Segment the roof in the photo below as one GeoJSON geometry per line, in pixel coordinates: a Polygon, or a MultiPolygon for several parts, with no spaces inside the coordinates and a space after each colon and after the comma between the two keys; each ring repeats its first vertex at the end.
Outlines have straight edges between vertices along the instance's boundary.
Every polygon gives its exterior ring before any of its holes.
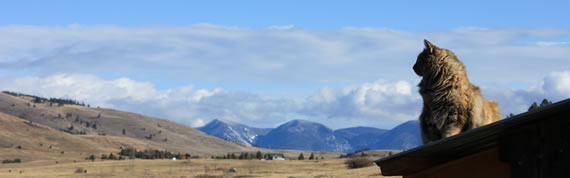
{"type": "Polygon", "coordinates": [[[470,130],[457,135],[426,144],[422,146],[384,158],[375,161],[378,166],[380,166],[383,175],[387,176],[404,175],[409,175],[439,165],[443,163],[461,158],[466,156],[484,151],[497,146],[501,135],[512,133],[522,127],[523,125],[536,123],[539,121],[552,121],[560,118],[553,117],[562,114],[566,114],[570,113],[570,98],[562,101],[543,107],[535,111],[528,112],[509,118],[478,128],[470,130]]]}

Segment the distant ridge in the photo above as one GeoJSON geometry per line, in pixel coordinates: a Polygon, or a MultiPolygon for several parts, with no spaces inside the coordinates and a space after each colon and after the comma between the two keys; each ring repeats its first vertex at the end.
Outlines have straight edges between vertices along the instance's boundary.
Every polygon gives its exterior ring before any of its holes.
{"type": "Polygon", "coordinates": [[[399,125],[390,130],[381,129],[370,127],[355,127],[333,130],[319,123],[303,120],[292,120],[273,129],[263,129],[259,133],[259,128],[249,127],[245,125],[233,122],[224,121],[215,119],[205,126],[198,129],[213,136],[235,142],[258,146],[263,148],[280,149],[290,149],[319,151],[342,152],[347,153],[367,148],[372,149],[410,149],[421,145],[421,138],[419,132],[419,121],[409,121],[399,125]]]}

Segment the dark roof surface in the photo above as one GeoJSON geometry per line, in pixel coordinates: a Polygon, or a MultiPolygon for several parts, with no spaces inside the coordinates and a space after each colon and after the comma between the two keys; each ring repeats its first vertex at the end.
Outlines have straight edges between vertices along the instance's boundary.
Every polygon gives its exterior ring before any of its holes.
{"type": "Polygon", "coordinates": [[[570,98],[562,101],[543,107],[535,111],[528,112],[481,127],[476,129],[470,130],[454,136],[440,140],[384,158],[375,161],[378,166],[380,166],[383,175],[387,176],[402,175],[409,175],[425,169],[433,167],[443,163],[461,158],[465,156],[484,151],[497,146],[500,136],[516,130],[522,126],[527,124],[534,123],[540,120],[548,119],[553,116],[566,112],[570,112],[570,98]]]}

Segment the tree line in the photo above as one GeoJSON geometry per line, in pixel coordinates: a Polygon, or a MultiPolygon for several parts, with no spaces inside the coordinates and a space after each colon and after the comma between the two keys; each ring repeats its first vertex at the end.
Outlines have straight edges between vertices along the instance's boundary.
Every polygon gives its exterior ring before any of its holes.
{"type": "Polygon", "coordinates": [[[127,158],[132,159],[136,158],[143,159],[168,159],[177,158],[175,159],[189,158],[192,156],[191,155],[187,153],[183,155],[180,153],[175,153],[177,154],[164,150],[165,151],[159,150],[154,150],[146,149],[142,151],[137,151],[136,149],[132,148],[122,148],[121,146],[119,154],[121,156],[129,157],[127,158]]]}
{"type": "Polygon", "coordinates": [[[261,159],[266,158],[264,157],[268,155],[267,154],[263,154],[259,151],[255,153],[253,153],[243,152],[238,155],[237,155],[234,153],[227,153],[227,155],[221,156],[212,156],[212,159],[233,159],[246,160],[261,159]]]}
{"type": "MultiPolygon", "coordinates": [[[[60,98],[46,98],[32,95],[14,92],[8,91],[3,91],[3,93],[8,94],[14,96],[23,96],[30,97],[34,98],[33,102],[36,103],[38,103],[49,102],[51,107],[53,104],[54,103],[58,105],[58,106],[62,106],[65,104],[71,105],[75,105],[86,106],[84,102],[81,102],[76,100],[60,98]]],[[[87,105],[87,106],[89,107],[89,105],[87,105]]]]}
{"type": "MultiPolygon", "coordinates": [[[[549,105],[553,102],[547,99],[545,97],[539,105],[537,102],[533,102],[529,107],[527,110],[529,112],[538,110],[538,109],[549,105]]],[[[515,116],[513,113],[511,113],[506,117],[509,118],[515,116]]]]}

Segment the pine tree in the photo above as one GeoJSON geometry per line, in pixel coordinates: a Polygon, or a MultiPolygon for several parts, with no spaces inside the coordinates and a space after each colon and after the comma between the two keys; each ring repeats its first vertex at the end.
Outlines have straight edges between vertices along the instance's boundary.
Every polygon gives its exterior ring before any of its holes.
{"type": "Polygon", "coordinates": [[[546,99],[543,99],[539,107],[542,107],[552,104],[552,102],[546,99]]]}
{"type": "Polygon", "coordinates": [[[309,160],[314,160],[314,154],[312,152],[309,158],[309,160]]]}
{"type": "Polygon", "coordinates": [[[304,156],[303,153],[300,153],[299,157],[298,155],[298,160],[304,160],[304,156]]]}
{"type": "Polygon", "coordinates": [[[100,159],[103,160],[107,159],[107,156],[104,154],[103,153],[100,159]]]}
{"type": "Polygon", "coordinates": [[[89,156],[89,160],[94,161],[95,160],[95,156],[93,154],[89,156]]]}
{"type": "Polygon", "coordinates": [[[534,103],[529,107],[528,111],[533,111],[538,109],[539,107],[537,103],[536,102],[532,102],[534,103]]]}

